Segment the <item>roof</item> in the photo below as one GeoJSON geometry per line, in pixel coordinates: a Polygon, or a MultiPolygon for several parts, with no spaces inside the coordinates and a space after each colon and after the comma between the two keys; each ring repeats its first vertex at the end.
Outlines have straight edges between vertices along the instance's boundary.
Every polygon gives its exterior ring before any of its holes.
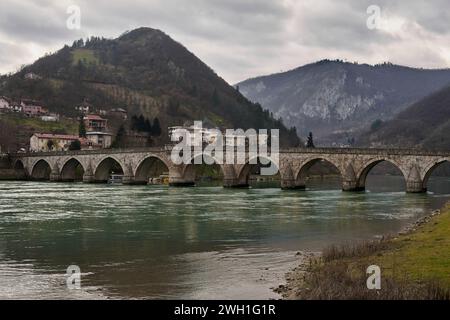
{"type": "Polygon", "coordinates": [[[8,102],[9,103],[11,103],[11,99],[5,96],[0,96],[0,99],[2,99],[8,102]]]}
{"type": "Polygon", "coordinates": [[[108,136],[112,136],[112,134],[107,132],[86,132],[86,135],[99,135],[108,136]]]}
{"type": "Polygon", "coordinates": [[[22,99],[21,102],[26,105],[41,106],[42,106],[42,103],[41,102],[29,99],[22,99]]]}
{"type": "Polygon", "coordinates": [[[32,135],[42,139],[50,139],[69,140],[78,140],[81,138],[75,135],[68,135],[56,134],[40,133],[36,133],[32,135]]]}
{"type": "Polygon", "coordinates": [[[104,119],[98,115],[87,115],[83,118],[86,120],[93,120],[106,121],[106,119],[104,119]]]}

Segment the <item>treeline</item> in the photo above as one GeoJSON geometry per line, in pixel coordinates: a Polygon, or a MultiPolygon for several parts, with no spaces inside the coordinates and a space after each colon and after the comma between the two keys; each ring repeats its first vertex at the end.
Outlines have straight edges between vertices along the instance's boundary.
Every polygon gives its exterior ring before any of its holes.
{"type": "Polygon", "coordinates": [[[156,116],[153,120],[153,123],[150,119],[146,118],[142,115],[141,114],[138,118],[135,114],[131,119],[131,130],[138,132],[147,133],[151,136],[159,137],[161,134],[161,127],[159,119],[156,116]]]}

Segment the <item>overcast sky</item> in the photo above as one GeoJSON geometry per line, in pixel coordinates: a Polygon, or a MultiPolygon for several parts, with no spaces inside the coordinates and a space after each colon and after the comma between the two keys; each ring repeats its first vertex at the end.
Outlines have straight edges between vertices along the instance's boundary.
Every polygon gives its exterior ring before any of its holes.
{"type": "Polygon", "coordinates": [[[372,63],[388,61],[399,64],[429,68],[450,67],[450,0],[367,0],[162,0],[0,0],[0,74],[15,71],[20,65],[30,63],[46,53],[54,51],[82,37],[93,36],[117,37],[125,31],[144,26],[160,29],[185,46],[232,84],[250,77],[283,71],[325,58],[372,63]],[[69,17],[67,7],[77,5],[81,10],[81,28],[77,30],[67,29],[66,22],[69,17]],[[373,23],[374,11],[366,12],[370,5],[376,5],[382,10],[377,29],[368,29],[367,20],[373,23]]]}

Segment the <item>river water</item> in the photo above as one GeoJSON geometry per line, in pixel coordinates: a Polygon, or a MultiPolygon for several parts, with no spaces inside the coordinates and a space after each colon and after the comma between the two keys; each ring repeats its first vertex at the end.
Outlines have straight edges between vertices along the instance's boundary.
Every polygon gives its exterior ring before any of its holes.
{"type": "Polygon", "coordinates": [[[330,244],[352,242],[379,237],[383,234],[396,232],[436,208],[440,208],[450,197],[450,178],[433,178],[429,181],[429,194],[404,194],[403,178],[392,176],[379,177],[370,176],[367,183],[368,193],[347,193],[339,191],[339,184],[330,179],[313,183],[307,191],[283,191],[277,188],[255,188],[247,190],[230,190],[215,186],[202,186],[191,188],[170,188],[162,186],[123,186],[25,182],[0,182],[0,298],[49,299],[143,298],[160,299],[172,298],[191,299],[266,299],[279,297],[270,289],[284,282],[284,274],[298,263],[297,252],[302,250],[317,251],[330,244]],[[65,273],[68,265],[78,265],[82,273],[80,290],[67,290],[65,273]]]}

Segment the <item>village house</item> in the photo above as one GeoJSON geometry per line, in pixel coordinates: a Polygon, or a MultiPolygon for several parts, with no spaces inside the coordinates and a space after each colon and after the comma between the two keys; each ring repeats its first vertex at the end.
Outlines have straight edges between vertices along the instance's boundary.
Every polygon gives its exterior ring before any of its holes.
{"type": "Polygon", "coordinates": [[[11,100],[9,98],[2,96],[0,96],[0,112],[10,111],[8,110],[10,110],[12,106],[11,104],[11,100]]]}
{"type": "Polygon", "coordinates": [[[77,140],[79,140],[81,144],[81,150],[99,149],[103,147],[102,146],[86,138],[81,138],[75,135],[50,134],[44,133],[36,133],[31,136],[30,141],[30,152],[39,152],[62,151],[67,151],[72,143],[77,140]]]}
{"type": "Polygon", "coordinates": [[[87,115],[83,118],[87,132],[105,132],[107,128],[107,120],[102,118],[98,115],[94,115],[90,114],[92,115],[87,115]]]}
{"type": "Polygon", "coordinates": [[[110,148],[112,144],[112,134],[105,132],[87,132],[86,135],[87,139],[93,143],[93,144],[101,146],[101,148],[110,148]]]}
{"type": "Polygon", "coordinates": [[[86,115],[90,113],[92,110],[91,111],[91,106],[87,104],[83,103],[83,104],[77,107],[75,107],[75,110],[81,113],[86,115]]]}
{"type": "Polygon", "coordinates": [[[24,74],[24,79],[29,80],[38,80],[42,79],[42,77],[32,72],[31,72],[24,74]]]}
{"type": "Polygon", "coordinates": [[[125,109],[121,108],[115,108],[111,110],[110,110],[109,114],[112,116],[120,118],[124,120],[127,120],[128,116],[127,111],[125,109]]]}
{"type": "Polygon", "coordinates": [[[52,113],[52,114],[45,115],[41,117],[41,120],[45,122],[58,122],[60,117],[59,114],[52,113]]]}
{"type": "Polygon", "coordinates": [[[41,103],[33,100],[23,99],[25,100],[21,100],[21,104],[20,105],[22,109],[20,110],[28,117],[36,117],[48,114],[48,109],[44,107],[43,107],[41,103]]]}

